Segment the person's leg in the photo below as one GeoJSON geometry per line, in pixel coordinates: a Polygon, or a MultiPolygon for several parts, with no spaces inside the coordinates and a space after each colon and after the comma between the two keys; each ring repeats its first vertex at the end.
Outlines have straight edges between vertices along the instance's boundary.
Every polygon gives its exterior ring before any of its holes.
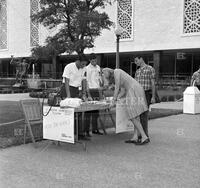
{"type": "Polygon", "coordinates": [[[145,111],[147,112],[143,112],[140,116],[140,121],[144,131],[147,136],[148,136],[148,117],[149,111],[145,111]]]}
{"type": "MultiPolygon", "coordinates": [[[[148,121],[149,115],[148,117],[149,111],[146,111],[144,112],[140,115],[140,120],[144,131],[147,136],[149,137],[148,130],[148,121]]],[[[151,101],[152,95],[150,90],[146,91],[145,90],[145,95],[147,103],[148,108],[149,108],[151,101]]],[[[138,139],[141,139],[141,136],[139,136],[138,139]]]]}
{"type": "MultiPolygon", "coordinates": [[[[93,134],[97,134],[102,135],[104,134],[100,132],[98,128],[98,122],[99,112],[100,111],[96,110],[91,112],[92,124],[92,130],[93,134]]],[[[90,89],[90,94],[94,101],[95,100],[100,100],[100,93],[98,89],[90,89]]]]}
{"type": "Polygon", "coordinates": [[[90,132],[90,121],[92,116],[91,112],[85,112],[85,118],[84,122],[85,120],[84,131],[86,134],[86,136],[91,137],[90,132]]]}
{"type": "Polygon", "coordinates": [[[137,117],[130,120],[133,122],[133,123],[138,132],[142,137],[141,139],[141,143],[145,142],[148,138],[144,131],[140,122],[140,119],[141,118],[137,117]]]}
{"type": "Polygon", "coordinates": [[[20,71],[16,70],[16,83],[20,82],[19,81],[19,72],[20,71]]]}
{"type": "Polygon", "coordinates": [[[98,130],[98,126],[97,122],[98,118],[98,111],[93,111],[91,112],[92,116],[92,131],[94,131],[98,130]]]}

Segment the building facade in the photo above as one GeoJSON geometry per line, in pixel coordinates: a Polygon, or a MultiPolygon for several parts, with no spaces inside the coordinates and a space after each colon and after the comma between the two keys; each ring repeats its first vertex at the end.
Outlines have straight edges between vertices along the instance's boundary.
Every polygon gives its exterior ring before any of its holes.
{"type": "MultiPolygon", "coordinates": [[[[120,40],[120,67],[133,75],[136,67],[131,63],[134,57],[139,54],[144,56],[146,62],[154,66],[158,75],[163,76],[167,75],[174,76],[190,76],[197,69],[200,64],[200,0],[119,0],[112,5],[108,5],[105,10],[109,15],[111,20],[116,23],[115,26],[120,27],[123,31],[120,40]]],[[[31,21],[30,15],[39,10],[39,0],[0,0],[0,71],[1,75],[5,73],[14,72],[8,63],[12,54],[16,57],[30,57],[32,47],[38,44],[43,44],[47,36],[52,34],[56,31],[51,31],[31,21]]],[[[110,28],[112,29],[103,31],[101,36],[96,39],[94,48],[84,52],[88,53],[94,52],[98,54],[102,66],[115,67],[116,39],[114,32],[115,28],[110,28]]],[[[52,71],[51,62],[42,63],[41,71],[43,75],[52,71]]],[[[60,64],[60,70],[62,70],[63,66],[74,58],[62,56],[58,61],[60,64]]]]}

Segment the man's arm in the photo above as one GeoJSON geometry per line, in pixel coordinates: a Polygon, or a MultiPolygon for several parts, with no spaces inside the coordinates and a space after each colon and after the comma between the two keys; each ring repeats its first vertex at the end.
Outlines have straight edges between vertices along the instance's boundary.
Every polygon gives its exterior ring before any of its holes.
{"type": "Polygon", "coordinates": [[[155,79],[151,79],[152,93],[152,97],[151,102],[152,104],[155,103],[155,79]]]}
{"type": "Polygon", "coordinates": [[[152,104],[156,102],[155,99],[156,90],[155,85],[155,71],[153,67],[152,70],[151,75],[152,73],[151,78],[151,85],[152,95],[151,102],[152,104]]]}
{"type": "Polygon", "coordinates": [[[12,54],[11,57],[12,58],[10,62],[10,64],[13,64],[17,62],[14,60],[14,56],[12,54]]]}
{"type": "Polygon", "coordinates": [[[69,78],[65,78],[65,86],[67,98],[70,98],[71,96],[70,90],[69,87],[69,78]]]}

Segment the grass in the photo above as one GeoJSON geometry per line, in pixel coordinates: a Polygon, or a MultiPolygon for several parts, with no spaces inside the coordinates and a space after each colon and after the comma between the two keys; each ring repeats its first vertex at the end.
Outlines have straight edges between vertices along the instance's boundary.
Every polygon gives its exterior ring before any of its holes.
{"type": "MultiPolygon", "coordinates": [[[[16,129],[21,129],[23,130],[24,125],[24,121],[20,121],[16,122],[13,121],[21,120],[24,119],[24,118],[19,102],[7,101],[0,101],[0,148],[5,148],[10,146],[22,144],[23,142],[23,135],[18,135],[17,137],[14,133],[16,129]],[[9,123],[9,122],[13,122],[15,122],[10,124],[9,123]]],[[[161,118],[162,117],[179,114],[183,112],[181,110],[161,109],[157,109],[149,112],[149,119],[161,118]]],[[[108,118],[107,126],[105,127],[111,127],[112,125],[108,118]]],[[[38,132],[36,127],[36,131],[34,132],[38,132]]],[[[41,133],[37,133],[37,135],[39,134],[41,133]]]]}

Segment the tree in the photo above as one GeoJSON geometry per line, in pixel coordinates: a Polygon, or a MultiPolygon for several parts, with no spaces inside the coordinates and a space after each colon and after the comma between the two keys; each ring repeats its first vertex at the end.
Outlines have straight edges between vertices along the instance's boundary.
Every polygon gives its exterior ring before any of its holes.
{"type": "Polygon", "coordinates": [[[33,20],[38,22],[51,29],[55,27],[59,28],[57,33],[53,36],[47,38],[45,46],[39,46],[32,49],[32,54],[37,57],[50,55],[55,56],[61,54],[65,52],[69,54],[76,52],[79,56],[83,56],[85,48],[92,48],[94,45],[94,41],[96,37],[100,36],[102,29],[109,29],[112,24],[107,14],[101,10],[109,3],[110,5],[112,1],[106,0],[40,0],[41,10],[36,14],[31,17],[33,20]]]}

